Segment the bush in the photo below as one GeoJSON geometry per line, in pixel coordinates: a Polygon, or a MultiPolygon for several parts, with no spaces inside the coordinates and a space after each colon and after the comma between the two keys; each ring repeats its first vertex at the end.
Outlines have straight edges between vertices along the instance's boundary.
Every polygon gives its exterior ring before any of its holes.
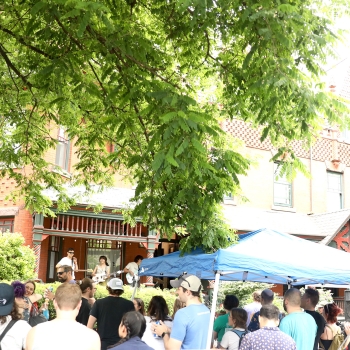
{"type": "MultiPolygon", "coordinates": [[[[169,310],[170,315],[172,315],[174,302],[176,298],[176,296],[174,292],[166,289],[162,290],[158,288],[147,288],[143,287],[139,289],[138,288],[135,297],[139,298],[143,300],[145,305],[146,312],[150,301],[153,296],[159,295],[163,296],[167,303],[169,310]]],[[[56,282],[47,284],[41,283],[36,283],[36,293],[44,295],[45,290],[52,285],[54,293],[61,283],[56,282]]],[[[97,285],[97,289],[95,295],[96,300],[101,298],[108,297],[108,292],[105,286],[97,285]]],[[[124,288],[124,292],[121,297],[130,300],[133,292],[133,288],[125,284],[124,288]]],[[[50,301],[49,306],[50,320],[56,317],[56,313],[52,302],[50,301]]],[[[37,303],[41,306],[44,301],[44,298],[37,303]]]]}
{"type": "Polygon", "coordinates": [[[23,236],[19,233],[11,233],[9,231],[0,234],[0,280],[6,280],[10,281],[17,280],[25,280],[34,278],[35,261],[36,259],[34,251],[28,246],[24,245],[25,241],[23,236]]]}
{"type": "MultiPolygon", "coordinates": [[[[218,303],[221,304],[225,298],[226,295],[234,295],[238,298],[240,303],[239,306],[242,307],[254,301],[253,300],[252,295],[254,291],[262,290],[266,289],[270,289],[275,285],[271,284],[254,282],[248,282],[239,281],[235,282],[221,282],[218,295],[218,303]]],[[[277,306],[283,312],[283,299],[276,294],[275,293],[275,298],[273,304],[277,306]]]]}

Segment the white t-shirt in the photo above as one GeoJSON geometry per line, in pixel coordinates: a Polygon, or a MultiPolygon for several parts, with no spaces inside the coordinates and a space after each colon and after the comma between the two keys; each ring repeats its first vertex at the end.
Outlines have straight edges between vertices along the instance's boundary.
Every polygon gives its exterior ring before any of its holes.
{"type": "Polygon", "coordinates": [[[244,307],[247,313],[247,324],[246,322],[247,327],[248,327],[252,317],[257,311],[260,311],[261,307],[262,306],[260,302],[253,301],[253,302],[245,306],[244,307]]]}
{"type": "Polygon", "coordinates": [[[75,321],[56,320],[46,322],[39,324],[35,327],[36,331],[35,332],[33,344],[33,350],[49,350],[76,349],[88,350],[93,349],[100,350],[100,341],[98,341],[98,347],[93,348],[94,340],[99,339],[98,333],[75,321]]]}
{"type": "MultiPolygon", "coordinates": [[[[27,335],[31,327],[26,321],[22,320],[18,320],[5,335],[1,342],[1,346],[2,350],[21,350],[25,348],[27,335]]],[[[13,317],[7,315],[7,319],[5,323],[0,325],[0,335],[1,335],[13,317]]]]}
{"type": "Polygon", "coordinates": [[[58,264],[62,266],[65,265],[71,266],[73,270],[72,272],[72,276],[74,280],[75,278],[75,276],[74,271],[76,267],[75,266],[74,261],[72,265],[72,260],[67,257],[65,257],[61,259],[58,263],[58,264]]]}
{"type": "MultiPolygon", "coordinates": [[[[152,322],[150,317],[149,316],[145,316],[146,322],[146,329],[142,338],[143,341],[149,346],[155,350],[165,350],[163,338],[159,337],[155,337],[151,329],[152,325],[152,322]]],[[[164,323],[167,327],[172,328],[172,326],[173,322],[169,320],[165,320],[164,323]]]]}
{"type": "MultiPolygon", "coordinates": [[[[224,335],[219,345],[225,349],[232,350],[237,350],[239,349],[239,345],[240,337],[235,333],[231,330],[228,330],[224,335]]],[[[240,328],[235,328],[240,331],[244,331],[244,329],[240,328]]]]}
{"type": "Polygon", "coordinates": [[[130,271],[131,271],[136,275],[138,275],[139,265],[135,262],[131,262],[127,264],[125,268],[126,268],[130,271]]]}

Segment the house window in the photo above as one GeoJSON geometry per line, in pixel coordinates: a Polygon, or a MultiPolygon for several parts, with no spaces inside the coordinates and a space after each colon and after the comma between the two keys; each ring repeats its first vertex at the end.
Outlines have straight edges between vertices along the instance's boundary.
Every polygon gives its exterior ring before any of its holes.
{"type": "Polygon", "coordinates": [[[70,145],[68,137],[67,137],[65,129],[62,127],[59,128],[58,138],[58,142],[56,152],[56,159],[55,164],[60,167],[64,170],[68,171],[69,160],[70,150],[70,145]]]}
{"type": "Polygon", "coordinates": [[[281,171],[281,167],[279,163],[274,163],[274,190],[273,194],[274,200],[274,205],[279,206],[293,207],[292,206],[292,182],[288,181],[285,175],[281,175],[280,173],[281,171]]]}
{"type": "Polygon", "coordinates": [[[346,143],[350,143],[350,131],[349,129],[345,129],[347,130],[342,131],[341,136],[344,142],[346,143]]]}
{"type": "Polygon", "coordinates": [[[332,172],[328,171],[327,174],[327,210],[330,211],[334,211],[339,210],[343,208],[343,199],[342,178],[342,174],[340,173],[332,172]]]}
{"type": "Polygon", "coordinates": [[[14,218],[6,218],[2,217],[1,219],[0,217],[0,231],[3,232],[9,231],[10,232],[14,232],[14,218]]]}

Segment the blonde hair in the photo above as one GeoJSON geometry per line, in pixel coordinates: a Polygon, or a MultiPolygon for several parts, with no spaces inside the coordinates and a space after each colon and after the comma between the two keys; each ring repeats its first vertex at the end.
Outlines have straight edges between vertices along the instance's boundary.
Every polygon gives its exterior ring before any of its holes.
{"type": "Polygon", "coordinates": [[[62,283],[57,289],[55,293],[55,300],[60,310],[74,310],[77,306],[81,300],[82,296],[82,294],[81,290],[79,286],[75,284],[66,283],[62,283]]]}

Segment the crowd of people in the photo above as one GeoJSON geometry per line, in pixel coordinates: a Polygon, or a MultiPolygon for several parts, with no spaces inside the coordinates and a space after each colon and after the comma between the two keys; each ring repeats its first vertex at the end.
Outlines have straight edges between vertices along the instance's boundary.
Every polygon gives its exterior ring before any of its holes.
{"type": "MultiPolygon", "coordinates": [[[[283,298],[283,305],[286,316],[274,304],[274,292],[269,289],[253,293],[253,302],[241,308],[238,298],[234,295],[226,295],[223,303],[224,313],[215,318],[213,330],[209,329],[210,311],[201,298],[202,286],[199,277],[185,274],[169,283],[178,291],[171,316],[166,300],[161,295],[153,296],[146,309],[142,299],[135,298],[131,301],[121,297],[124,292],[123,282],[118,278],[110,278],[106,283],[107,297],[95,300],[96,284],[89,278],[85,278],[77,283],[72,275],[77,266],[72,258],[74,251],[70,249],[69,265],[57,264],[57,276],[61,284],[54,293],[48,289],[44,296],[37,293],[35,281],[20,282],[15,280],[11,285],[0,282],[0,349],[5,350],[57,350],[65,347],[88,350],[120,350],[129,349],[152,350],[206,349],[208,334],[212,332],[212,349],[245,350],[328,350],[337,349],[350,332],[350,325],[346,323],[343,331],[337,322],[337,316],[343,311],[334,303],[325,304],[321,312],[315,310],[319,300],[319,292],[315,289],[307,288],[303,296],[297,288],[288,289],[283,298]],[[48,322],[42,317],[38,319],[39,314],[48,309],[48,302],[52,302],[56,312],[56,317],[48,322]],[[44,301],[38,305],[38,301],[45,297],[44,301]]],[[[94,273],[107,273],[107,258],[103,255],[94,273]]],[[[127,268],[128,272],[132,270],[132,265],[127,268]]],[[[139,265],[139,259],[134,263],[139,265]]],[[[133,277],[138,272],[133,271],[133,277]]]]}

